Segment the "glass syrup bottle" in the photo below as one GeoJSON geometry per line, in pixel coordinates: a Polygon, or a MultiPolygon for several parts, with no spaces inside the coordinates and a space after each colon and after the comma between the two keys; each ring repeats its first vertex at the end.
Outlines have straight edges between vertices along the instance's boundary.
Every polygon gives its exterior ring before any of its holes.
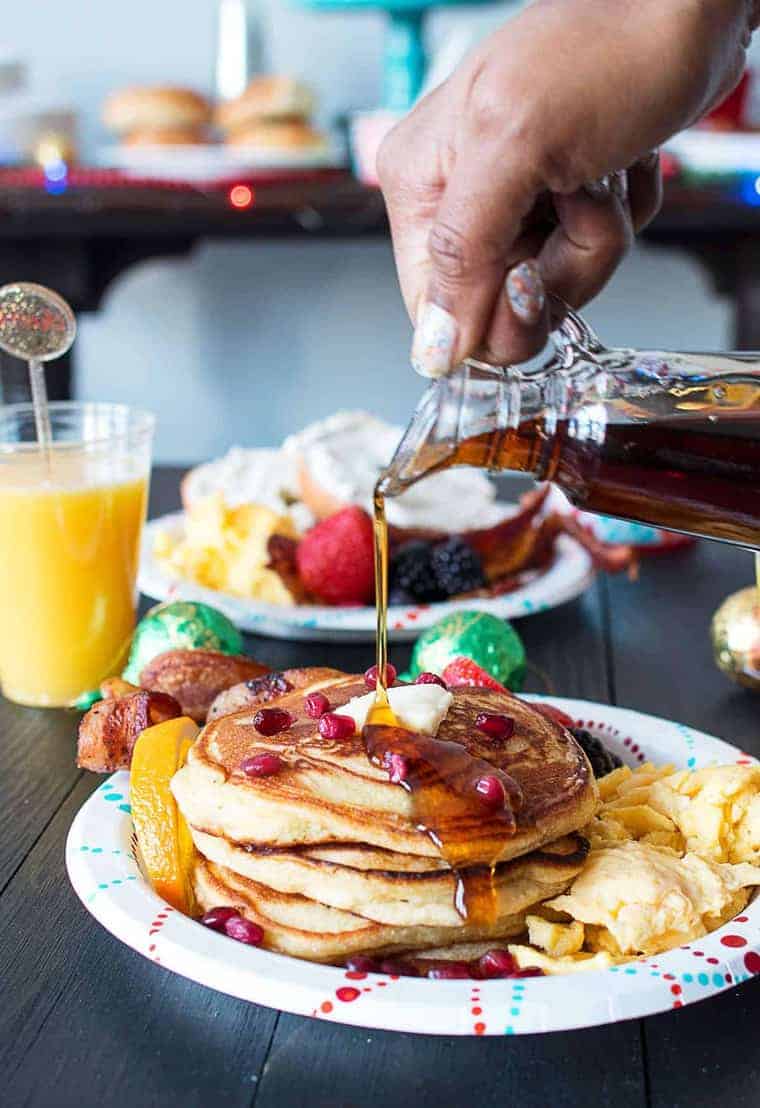
{"type": "Polygon", "coordinates": [[[397,495],[428,474],[457,465],[523,472],[558,485],[577,508],[689,534],[723,540],[752,549],[760,549],[760,355],[659,352],[605,348],[583,320],[570,311],[539,358],[522,366],[496,367],[470,359],[452,375],[433,382],[425,392],[391,462],[377,485],[384,497],[397,495]]]}

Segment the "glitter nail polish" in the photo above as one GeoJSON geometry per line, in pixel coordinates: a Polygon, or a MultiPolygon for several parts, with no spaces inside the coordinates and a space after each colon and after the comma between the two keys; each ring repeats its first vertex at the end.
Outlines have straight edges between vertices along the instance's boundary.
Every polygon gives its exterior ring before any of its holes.
{"type": "Polygon", "coordinates": [[[505,284],[506,293],[513,312],[520,321],[528,325],[533,325],[538,322],[545,303],[545,295],[543,283],[536,263],[530,259],[516,266],[508,273],[505,284]]]}
{"type": "Polygon", "coordinates": [[[453,356],[457,335],[457,327],[456,320],[449,312],[432,302],[425,302],[418,313],[418,320],[413,342],[411,358],[414,369],[423,376],[434,377],[444,376],[451,370],[453,363],[453,356]]]}

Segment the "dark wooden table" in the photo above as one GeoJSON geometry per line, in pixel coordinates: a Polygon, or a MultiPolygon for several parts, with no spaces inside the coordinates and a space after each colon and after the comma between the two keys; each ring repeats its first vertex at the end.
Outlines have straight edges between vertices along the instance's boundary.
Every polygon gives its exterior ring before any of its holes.
{"type": "MultiPolygon", "coordinates": [[[[353,1029],[258,1008],[186,981],[145,960],[107,934],[82,908],[69,886],[64,869],[64,839],[76,811],[101,780],[74,768],[75,712],[26,710],[0,702],[0,1063],[1,1103],[9,1108],[113,1108],[181,1105],[185,1108],[398,1108],[598,1108],[758,1108],[760,1069],[756,1048],[760,995],[756,981],[675,1013],[580,1032],[491,1039],[439,1038],[353,1029]]],[[[709,616],[725,595],[752,580],[748,554],[705,542],[694,551],[645,562],[638,585],[619,578],[599,581],[581,600],[519,623],[531,659],[557,693],[615,703],[674,718],[719,735],[760,755],[759,699],[730,685],[712,666],[708,636],[709,616]]],[[[249,649],[273,666],[324,663],[359,671],[370,662],[370,646],[332,647],[256,639],[249,649]]],[[[154,479],[152,510],[155,515],[176,507],[179,470],[162,469],[154,479]]],[[[409,648],[395,648],[393,659],[405,664],[409,648]]]]}
{"type": "MultiPolygon", "coordinates": [[[[145,259],[189,254],[203,240],[291,240],[312,241],[386,237],[389,228],[380,191],[364,186],[346,172],[317,173],[300,180],[263,182],[255,186],[255,200],[247,209],[234,209],[226,191],[126,185],[71,187],[61,195],[48,195],[44,189],[8,185],[0,173],[0,284],[15,280],[34,280],[55,288],[67,298],[76,312],[97,311],[108,285],[129,267],[145,259]]],[[[704,266],[716,291],[731,298],[734,310],[732,347],[745,350],[760,350],[760,207],[746,201],[757,194],[742,181],[708,187],[673,179],[666,183],[662,211],[642,237],[651,244],[684,251],[704,266]]],[[[28,382],[25,367],[0,353],[0,397],[5,403],[27,399],[28,382]]],[[[50,379],[51,398],[62,399],[77,391],[69,354],[50,379]]]]}

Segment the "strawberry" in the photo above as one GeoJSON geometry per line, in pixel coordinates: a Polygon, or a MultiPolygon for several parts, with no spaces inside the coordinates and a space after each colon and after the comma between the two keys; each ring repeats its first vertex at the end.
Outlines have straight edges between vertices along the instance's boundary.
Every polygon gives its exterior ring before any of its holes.
{"type": "Polygon", "coordinates": [[[324,602],[334,605],[359,605],[371,602],[374,590],[374,561],[373,524],[368,514],[359,507],[352,506],[333,514],[308,531],[299,544],[295,555],[299,574],[306,588],[324,602]]]}
{"type": "Polygon", "coordinates": [[[444,669],[441,675],[448,687],[465,686],[473,686],[491,689],[502,692],[510,692],[505,687],[497,681],[485,670],[469,658],[461,656],[451,661],[444,669]]]}
{"type": "Polygon", "coordinates": [[[534,702],[530,705],[540,714],[563,727],[569,729],[575,726],[574,720],[564,712],[551,704],[534,702]]]}

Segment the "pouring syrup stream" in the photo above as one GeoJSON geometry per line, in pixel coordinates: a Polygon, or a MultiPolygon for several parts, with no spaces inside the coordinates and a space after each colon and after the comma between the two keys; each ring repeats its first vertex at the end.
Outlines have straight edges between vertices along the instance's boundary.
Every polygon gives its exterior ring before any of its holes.
{"type": "Polygon", "coordinates": [[[376,697],[363,730],[363,738],[368,757],[373,764],[387,769],[390,754],[404,761],[405,773],[399,783],[411,796],[416,826],[431,838],[453,870],[456,878],[455,905],[461,916],[470,922],[490,923],[498,917],[498,897],[494,878],[496,863],[502,852],[506,841],[516,830],[515,812],[522,801],[518,783],[490,763],[472,754],[463,744],[412,733],[401,726],[390,705],[387,689],[388,531],[382,479],[374,491],[375,576],[377,623],[376,650],[376,697]],[[501,809],[486,811],[475,787],[477,780],[486,774],[497,777],[504,787],[505,803],[501,809]]]}

